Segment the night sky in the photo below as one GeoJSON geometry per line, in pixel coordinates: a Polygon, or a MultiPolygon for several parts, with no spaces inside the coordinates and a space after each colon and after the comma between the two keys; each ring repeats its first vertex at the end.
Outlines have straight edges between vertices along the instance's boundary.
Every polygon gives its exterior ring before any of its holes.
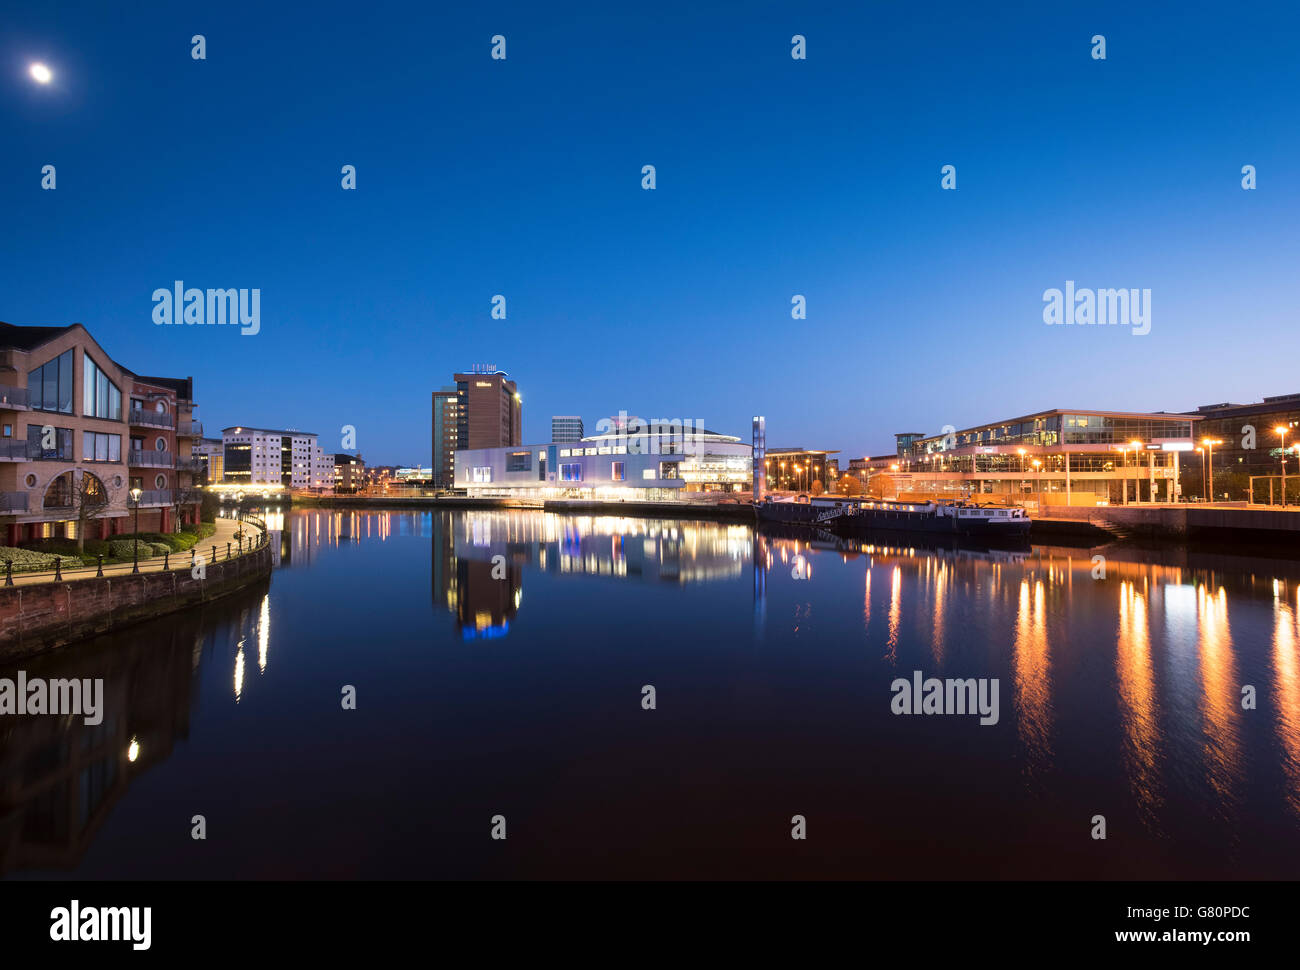
{"type": "Polygon", "coordinates": [[[707,4],[331,4],[7,3],[0,31],[0,320],[21,325],[83,323],[115,359],[139,373],[192,377],[208,434],[232,423],[315,431],[332,451],[349,423],[370,463],[430,461],[430,392],[478,362],[498,365],[519,382],[526,442],[549,440],[551,414],[609,415],[692,418],[748,440],[750,416],[767,415],[769,445],[838,448],[851,455],[892,451],[894,431],[936,432],[1049,408],[1184,409],[1300,390],[1295,297],[1299,168],[1297,6],[1289,3],[1035,3],[707,4]],[[180,280],[193,287],[261,288],[261,331],[154,325],[152,292],[180,280]],[[1069,279],[1081,287],[1151,288],[1152,329],[1045,326],[1042,292],[1069,279]],[[943,165],[957,166],[957,191],[939,188],[943,165]],[[790,58],[792,35],[807,36],[807,60],[790,58]],[[56,165],[57,189],[41,190],[41,166],[56,165]],[[793,295],[807,297],[807,320],[791,320],[793,295]],[[54,71],[48,86],[28,75],[37,60],[54,71]],[[1241,167],[1255,165],[1259,188],[1243,191],[1241,167]],[[506,60],[489,57],[494,33],[506,36],[506,60]],[[341,189],[343,165],[356,165],[357,190],[341,189]],[[192,35],[205,35],[207,60],[191,59],[192,35]],[[491,319],[493,295],[507,297],[507,320],[491,319]],[[644,164],[657,166],[657,189],[641,189],[644,164]],[[1106,36],[1106,60],[1091,57],[1093,34],[1106,36]]]}

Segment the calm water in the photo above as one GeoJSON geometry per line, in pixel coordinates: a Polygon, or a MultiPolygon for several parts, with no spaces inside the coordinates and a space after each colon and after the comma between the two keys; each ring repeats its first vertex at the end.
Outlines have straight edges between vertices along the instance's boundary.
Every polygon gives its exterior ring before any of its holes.
{"type": "Polygon", "coordinates": [[[1043,547],[998,551],[805,544],[723,524],[495,512],[338,514],[310,509],[287,516],[271,582],[203,609],[0,670],[0,675],[104,677],[107,715],[98,729],[60,717],[0,717],[0,871],[9,877],[252,878],[445,877],[1292,878],[1300,865],[1300,564],[1183,552],[1043,547]],[[927,676],[999,679],[1000,721],[990,727],[969,716],[894,716],[890,682],[917,669],[927,676]],[[206,816],[208,840],[190,839],[192,815],[206,816]],[[790,839],[792,815],[806,816],[808,839],[790,839]],[[488,837],[495,814],[506,816],[507,841],[488,837]],[[1108,839],[1091,839],[1092,816],[1105,815],[1108,839]],[[356,687],[357,710],[341,709],[342,685],[356,687]],[[1257,709],[1241,709],[1241,686],[1255,686],[1257,709]],[[658,709],[642,710],[642,685],[654,685],[658,709]],[[1096,553],[1107,555],[1106,579],[1092,578],[1096,553]]]}

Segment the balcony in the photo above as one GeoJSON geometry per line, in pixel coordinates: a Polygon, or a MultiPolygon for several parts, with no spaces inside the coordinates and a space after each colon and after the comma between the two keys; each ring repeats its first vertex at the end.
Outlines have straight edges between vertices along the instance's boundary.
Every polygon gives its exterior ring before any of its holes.
{"type": "Polygon", "coordinates": [[[15,513],[28,511],[28,501],[29,497],[27,492],[0,492],[0,513],[15,513]]]}
{"type": "Polygon", "coordinates": [[[19,439],[0,440],[0,461],[29,461],[33,457],[31,448],[28,441],[19,439]]]}
{"type": "Polygon", "coordinates": [[[192,457],[184,458],[176,458],[175,466],[176,470],[182,472],[198,473],[204,469],[205,463],[200,457],[192,457]]]}
{"type": "MultiPolygon", "coordinates": [[[[161,506],[167,506],[172,504],[172,490],[168,489],[163,489],[159,490],[145,490],[141,492],[139,503],[140,507],[161,506]]],[[[134,507],[134,503],[128,501],[128,508],[134,507]]]]}
{"type": "Polygon", "coordinates": [[[181,422],[177,429],[177,434],[181,436],[190,437],[201,438],[203,434],[203,429],[201,421],[191,421],[187,422],[181,422]]]}
{"type": "Polygon", "coordinates": [[[128,466],[146,468],[173,468],[175,459],[174,453],[169,451],[160,452],[151,450],[137,449],[128,449],[128,466]]]}
{"type": "Polygon", "coordinates": [[[29,399],[27,389],[6,385],[0,385],[0,409],[25,410],[29,408],[29,399]]]}
{"type": "Polygon", "coordinates": [[[160,413],[142,408],[130,408],[129,413],[130,426],[137,426],[166,429],[172,429],[174,425],[173,415],[169,413],[160,413]]]}

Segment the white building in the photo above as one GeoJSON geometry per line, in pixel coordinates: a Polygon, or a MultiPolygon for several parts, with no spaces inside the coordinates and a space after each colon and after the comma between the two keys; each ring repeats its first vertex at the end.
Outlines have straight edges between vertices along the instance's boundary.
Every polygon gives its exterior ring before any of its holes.
{"type": "Polygon", "coordinates": [[[334,476],[333,455],[324,453],[317,443],[317,434],[289,430],[273,430],[236,426],[224,429],[222,434],[223,466],[223,480],[227,485],[270,486],[287,489],[332,488],[334,476]]]}
{"type": "Polygon", "coordinates": [[[581,498],[616,500],[675,500],[687,492],[714,491],[747,491],[752,473],[752,447],[737,438],[675,423],[671,428],[633,419],[609,430],[571,443],[557,442],[535,445],[456,451],[455,486],[470,496],[493,497],[581,498]]]}

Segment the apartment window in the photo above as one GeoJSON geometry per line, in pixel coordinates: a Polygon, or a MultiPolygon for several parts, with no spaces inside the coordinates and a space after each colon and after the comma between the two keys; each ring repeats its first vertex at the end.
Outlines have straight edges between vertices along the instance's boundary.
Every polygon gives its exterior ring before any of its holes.
{"type": "Polygon", "coordinates": [[[87,432],[83,432],[83,461],[119,462],[121,458],[121,435],[87,432]]]}
{"type": "Polygon", "coordinates": [[[29,405],[32,409],[72,414],[73,366],[73,351],[69,350],[40,367],[30,371],[28,381],[29,405]]]}
{"type": "Polygon", "coordinates": [[[625,463],[621,461],[611,462],[611,479],[614,481],[624,481],[626,477],[625,474],[625,463]]]}
{"type": "Polygon", "coordinates": [[[27,425],[27,432],[29,455],[35,460],[52,460],[75,461],[73,450],[73,433],[71,429],[54,427],[52,436],[45,436],[41,425],[27,425]]]}
{"type": "Polygon", "coordinates": [[[561,481],[582,481],[582,467],[581,463],[562,463],[560,467],[561,471],[561,481]]]}
{"type": "Polygon", "coordinates": [[[532,456],[531,452],[520,452],[516,453],[508,453],[506,463],[506,472],[523,472],[530,471],[532,467],[532,456]]]}
{"type": "Polygon", "coordinates": [[[3,437],[12,437],[13,429],[12,424],[3,424],[3,437]]]}
{"type": "Polygon", "coordinates": [[[491,482],[491,466],[477,466],[472,469],[472,481],[476,483],[487,483],[491,482]]]}
{"type": "Polygon", "coordinates": [[[121,405],[122,399],[120,390],[95,363],[88,355],[83,355],[83,412],[85,416],[101,418],[109,420],[122,420],[121,405]]]}

